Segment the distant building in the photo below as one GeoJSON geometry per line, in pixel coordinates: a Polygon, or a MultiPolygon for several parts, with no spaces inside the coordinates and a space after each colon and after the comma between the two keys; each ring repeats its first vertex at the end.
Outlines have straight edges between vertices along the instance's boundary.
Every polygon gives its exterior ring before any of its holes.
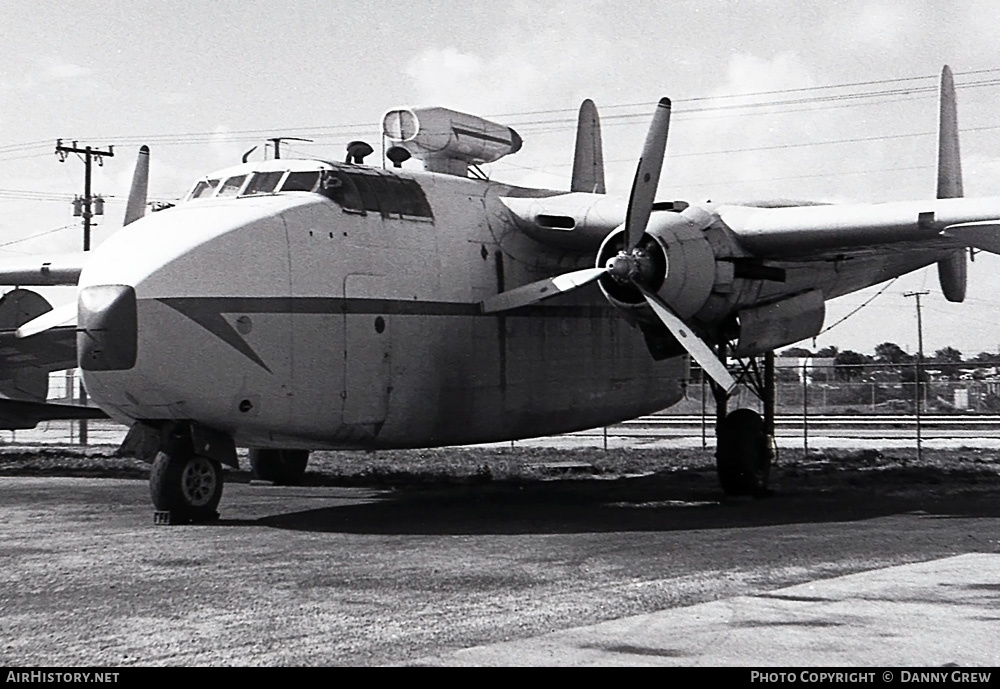
{"type": "Polygon", "coordinates": [[[775,357],[775,365],[777,370],[789,370],[794,371],[796,377],[801,383],[804,375],[807,383],[812,383],[817,373],[826,378],[832,378],[834,373],[834,358],[830,357],[775,357]]]}

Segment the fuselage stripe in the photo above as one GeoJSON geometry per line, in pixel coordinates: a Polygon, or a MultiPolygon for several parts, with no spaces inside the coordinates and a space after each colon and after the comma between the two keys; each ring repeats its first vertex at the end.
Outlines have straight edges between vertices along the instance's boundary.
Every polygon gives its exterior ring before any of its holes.
{"type": "Polygon", "coordinates": [[[357,315],[387,315],[508,318],[513,317],[544,318],[576,318],[599,319],[614,316],[614,309],[608,304],[561,305],[555,304],[537,304],[519,308],[500,314],[483,314],[479,303],[336,297],[165,297],[155,299],[190,319],[266,370],[271,370],[248,342],[230,324],[222,315],[239,313],[357,315]]]}

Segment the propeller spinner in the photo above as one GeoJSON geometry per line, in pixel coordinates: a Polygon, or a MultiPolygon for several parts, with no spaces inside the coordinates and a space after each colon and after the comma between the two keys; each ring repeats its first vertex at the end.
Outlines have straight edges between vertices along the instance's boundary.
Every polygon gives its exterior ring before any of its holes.
{"type": "Polygon", "coordinates": [[[658,318],[674,337],[713,380],[728,392],[735,386],[736,382],[705,341],[698,337],[693,331],[656,293],[657,285],[653,284],[654,275],[648,255],[641,245],[652,211],[665,153],[671,108],[669,98],[661,98],[657,106],[638,165],[630,194],[626,220],[623,228],[625,248],[609,260],[605,266],[580,270],[528,284],[496,295],[483,301],[481,307],[484,313],[505,311],[529,305],[589,284],[607,275],[622,284],[630,284],[639,290],[658,318]]]}

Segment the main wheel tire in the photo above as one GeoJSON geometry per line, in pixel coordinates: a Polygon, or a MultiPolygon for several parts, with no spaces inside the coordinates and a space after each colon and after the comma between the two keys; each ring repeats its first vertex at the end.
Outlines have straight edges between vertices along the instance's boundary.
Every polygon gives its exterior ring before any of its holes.
{"type": "Polygon", "coordinates": [[[217,508],[220,501],[223,487],[222,467],[216,460],[186,452],[172,452],[160,451],[154,461],[149,482],[152,501],[157,510],[170,513],[172,521],[198,523],[212,521],[218,518],[217,508]]]}
{"type": "Polygon", "coordinates": [[[718,477],[724,492],[729,495],[750,495],[757,496],[766,494],[773,451],[768,438],[765,434],[763,420],[759,414],[750,409],[738,409],[729,414],[719,428],[716,456],[718,477]]]}
{"type": "Polygon", "coordinates": [[[307,466],[309,455],[309,450],[269,449],[250,449],[249,458],[254,477],[261,480],[270,481],[277,485],[296,485],[300,483],[303,477],[307,466]]]}

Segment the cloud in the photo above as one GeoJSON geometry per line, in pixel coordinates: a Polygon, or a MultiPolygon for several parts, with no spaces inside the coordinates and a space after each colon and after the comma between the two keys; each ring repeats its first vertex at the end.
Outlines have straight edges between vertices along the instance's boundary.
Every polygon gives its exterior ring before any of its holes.
{"type": "Polygon", "coordinates": [[[403,71],[413,79],[419,105],[438,105],[473,113],[488,113],[510,109],[523,101],[525,92],[536,88],[541,80],[540,71],[523,57],[507,54],[488,59],[450,47],[426,49],[410,60],[403,71]]]}
{"type": "Polygon", "coordinates": [[[6,73],[0,81],[0,90],[26,90],[36,88],[41,85],[86,77],[92,74],[94,70],[50,56],[34,58],[33,64],[25,68],[21,73],[14,76],[6,73]]]}
{"type": "Polygon", "coordinates": [[[926,24],[921,18],[922,11],[919,5],[895,2],[869,2],[857,8],[857,12],[841,16],[844,37],[852,43],[860,42],[877,46],[884,51],[888,50],[889,45],[904,42],[913,43],[913,37],[926,30],[926,24]]]}

